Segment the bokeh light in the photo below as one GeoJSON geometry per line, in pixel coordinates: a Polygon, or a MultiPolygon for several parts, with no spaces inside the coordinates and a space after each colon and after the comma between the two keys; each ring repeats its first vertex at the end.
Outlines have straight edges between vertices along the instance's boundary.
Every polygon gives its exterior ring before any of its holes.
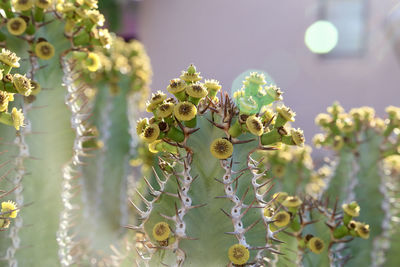
{"type": "Polygon", "coordinates": [[[324,54],[328,53],[334,49],[338,42],[338,31],[336,27],[329,21],[320,20],[315,22],[306,29],[305,36],[305,43],[311,52],[319,54],[324,54]]]}
{"type": "Polygon", "coordinates": [[[264,74],[266,83],[266,85],[276,85],[276,84],[273,78],[265,71],[257,69],[248,69],[240,74],[233,80],[231,88],[231,96],[233,96],[234,92],[235,92],[241,89],[243,85],[243,82],[247,76],[250,76],[250,73],[255,72],[262,74],[264,74]]]}
{"type": "Polygon", "coordinates": [[[241,111],[245,111],[248,114],[253,114],[259,112],[262,105],[263,100],[263,96],[261,96],[265,94],[263,87],[268,85],[276,85],[272,77],[266,72],[262,70],[254,69],[250,69],[243,72],[235,78],[232,84],[231,89],[231,95],[235,102],[235,103],[241,111]],[[253,72],[264,75],[264,79],[266,84],[262,86],[251,94],[251,90],[246,90],[246,96],[241,97],[241,100],[235,97],[235,92],[241,91],[243,87],[243,83],[246,79],[246,77],[250,76],[253,72]],[[261,93],[257,91],[262,91],[263,93],[259,94],[261,93]],[[247,94],[250,92],[249,96],[247,94]]]}

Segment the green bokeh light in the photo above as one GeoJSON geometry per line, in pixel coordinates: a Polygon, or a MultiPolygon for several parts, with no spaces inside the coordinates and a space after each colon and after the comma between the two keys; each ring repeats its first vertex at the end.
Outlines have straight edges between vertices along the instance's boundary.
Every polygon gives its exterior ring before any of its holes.
{"type": "Polygon", "coordinates": [[[276,84],[272,77],[266,72],[262,70],[254,69],[248,69],[236,77],[232,84],[231,89],[231,95],[240,111],[249,114],[254,114],[259,112],[265,101],[269,104],[274,99],[265,95],[266,91],[264,90],[265,86],[270,86],[276,84]],[[254,72],[263,75],[266,83],[267,84],[261,85],[254,84],[247,87],[245,90],[243,83],[246,79],[246,77],[250,76],[254,72]],[[239,99],[235,98],[235,93],[244,90],[244,95],[239,99]],[[256,92],[260,90],[263,91],[261,95],[256,92]]]}
{"type": "Polygon", "coordinates": [[[321,21],[317,21],[308,27],[305,33],[305,45],[309,48],[311,52],[319,54],[325,54],[330,52],[337,45],[338,41],[338,31],[336,27],[331,22],[327,21],[319,20],[321,21]]]}

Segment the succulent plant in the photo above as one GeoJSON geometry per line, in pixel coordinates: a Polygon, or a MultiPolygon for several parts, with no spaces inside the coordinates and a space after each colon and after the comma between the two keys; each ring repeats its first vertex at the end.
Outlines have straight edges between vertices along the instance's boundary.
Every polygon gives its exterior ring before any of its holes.
{"type": "Polygon", "coordinates": [[[75,262],[100,261],[109,255],[109,244],[116,243],[121,232],[120,221],[104,219],[104,213],[97,212],[95,218],[102,222],[101,227],[105,228],[107,237],[101,236],[92,244],[86,244],[87,237],[94,234],[95,228],[89,235],[82,235],[83,224],[81,220],[86,212],[108,205],[100,202],[93,203],[89,196],[102,200],[104,191],[115,198],[113,203],[105,201],[109,206],[100,210],[115,209],[115,203],[119,207],[116,212],[125,214],[111,219],[127,217],[127,195],[126,184],[128,179],[129,159],[135,157],[137,146],[136,135],[129,135],[128,130],[135,132],[133,123],[140,109],[140,99],[147,94],[151,71],[148,58],[141,44],[136,41],[127,43],[110,34],[103,26],[104,18],[97,9],[97,0],[77,1],[18,0],[10,1],[0,1],[1,16],[0,42],[4,48],[0,56],[0,130],[1,134],[0,155],[0,195],[2,204],[1,217],[0,265],[21,266],[36,264],[40,266],[68,266],[75,262]],[[103,156],[109,147],[113,156],[107,156],[106,161],[120,160],[124,162],[116,168],[107,162],[102,165],[106,177],[114,172],[117,178],[124,171],[125,175],[109,184],[110,179],[91,184],[93,179],[84,178],[96,169],[83,168],[84,161],[105,161],[103,156]],[[101,115],[101,105],[108,106],[107,113],[101,115]],[[109,121],[108,127],[95,127],[104,125],[99,120],[109,121]],[[124,117],[124,123],[112,124],[116,116],[120,122],[124,117]],[[97,72],[95,82],[89,72],[97,72]],[[124,88],[119,92],[115,91],[117,87],[124,88]],[[106,70],[104,60],[109,60],[106,70]],[[118,64],[122,61],[127,63],[122,66],[118,64]],[[111,44],[113,39],[117,40],[115,45],[111,44]],[[115,134],[119,138],[109,138],[115,134]],[[101,240],[107,238],[106,245],[101,240]],[[90,153],[94,158],[87,158],[90,153]]]}
{"type": "MultiPolygon", "coordinates": [[[[272,104],[282,99],[280,89],[275,86],[265,86],[263,74],[253,73],[243,82],[243,88],[233,96],[237,104],[225,93],[220,92],[221,87],[216,80],[206,80],[202,83],[200,74],[191,64],[179,78],[172,80],[166,89],[176,97],[169,99],[163,91],[153,95],[147,106],[147,111],[152,112],[154,117],[138,121],[138,133],[144,141],[149,142],[149,150],[158,154],[159,160],[154,172],[155,179],[143,179],[141,188],[132,204],[138,214],[137,223],[127,226],[137,232],[136,239],[137,263],[153,266],[167,265],[182,266],[287,266],[291,264],[317,266],[323,266],[336,263],[336,248],[354,237],[369,238],[369,225],[351,220],[360,214],[343,215],[337,200],[330,208],[328,202],[305,194],[304,189],[310,180],[303,181],[303,191],[298,190],[296,182],[302,168],[309,177],[313,172],[307,148],[296,154],[286,146],[303,146],[304,138],[302,130],[292,128],[287,124],[294,121],[295,113],[287,106],[272,104]],[[287,157],[295,154],[298,160],[285,159],[281,164],[285,168],[290,164],[298,167],[293,169],[292,185],[285,181],[279,188],[287,191],[273,193],[276,174],[283,175],[276,167],[277,152],[287,157]],[[262,96],[253,101],[251,96],[262,96]]],[[[355,201],[346,205],[360,213],[355,201]]]]}
{"type": "Polygon", "coordinates": [[[314,145],[335,151],[334,156],[321,166],[313,162],[310,147],[306,146],[302,130],[291,127],[296,114],[282,103],[282,92],[276,85],[266,84],[263,74],[252,73],[246,78],[241,89],[230,96],[221,90],[222,86],[216,79],[203,79],[192,64],[179,77],[171,80],[165,91],[155,92],[147,103],[143,104],[150,91],[151,67],[143,46],[137,41],[126,42],[103,28],[104,18],[97,9],[97,0],[62,0],[55,2],[47,0],[0,0],[1,18],[0,41],[3,48],[0,54],[0,255],[1,265],[16,266],[133,266],[310,266],[341,266],[345,265],[398,266],[399,235],[400,108],[388,106],[386,119],[377,118],[373,109],[368,107],[353,109],[347,113],[337,102],[315,120],[324,132],[314,137],[314,145]],[[151,118],[138,119],[143,108],[153,114],[151,118]]]}

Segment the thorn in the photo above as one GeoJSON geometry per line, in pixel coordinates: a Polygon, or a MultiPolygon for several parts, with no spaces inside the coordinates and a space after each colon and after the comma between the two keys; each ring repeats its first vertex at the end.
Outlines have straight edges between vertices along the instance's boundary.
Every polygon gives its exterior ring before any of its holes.
{"type": "Polygon", "coordinates": [[[224,234],[232,235],[236,235],[239,233],[233,232],[224,232],[224,234]]]}
{"type": "Polygon", "coordinates": [[[194,133],[198,131],[200,128],[195,128],[197,129],[190,129],[186,130],[186,133],[189,134],[189,135],[194,133]]]}
{"type": "Polygon", "coordinates": [[[253,139],[245,140],[232,140],[232,144],[243,144],[251,142],[255,140],[254,137],[253,139]]]}
{"type": "Polygon", "coordinates": [[[164,218],[168,220],[175,221],[173,217],[168,216],[159,212],[158,213],[159,215],[164,218]]]}
{"type": "Polygon", "coordinates": [[[223,209],[221,207],[221,211],[227,216],[232,219],[232,216],[223,209]]]}
{"type": "Polygon", "coordinates": [[[189,209],[193,209],[203,207],[209,204],[205,203],[204,204],[200,204],[193,206],[189,207],[189,209]]]}
{"type": "Polygon", "coordinates": [[[241,218],[248,212],[255,202],[256,200],[256,199],[255,197],[251,203],[239,217],[240,218],[241,218]]]}
{"type": "Polygon", "coordinates": [[[148,208],[149,206],[150,208],[151,204],[136,188],[135,191],[143,201],[148,208]]]}
{"type": "Polygon", "coordinates": [[[246,228],[245,227],[244,233],[248,232],[250,230],[261,221],[261,218],[259,219],[246,228]]]}
{"type": "Polygon", "coordinates": [[[241,204],[243,204],[243,202],[246,196],[247,195],[250,188],[251,187],[247,187],[247,188],[243,195],[242,196],[241,200],[240,201],[241,204]]]}
{"type": "Polygon", "coordinates": [[[207,118],[206,118],[209,122],[215,126],[220,129],[225,130],[225,126],[224,126],[221,124],[215,123],[217,122],[212,121],[207,118]]]}

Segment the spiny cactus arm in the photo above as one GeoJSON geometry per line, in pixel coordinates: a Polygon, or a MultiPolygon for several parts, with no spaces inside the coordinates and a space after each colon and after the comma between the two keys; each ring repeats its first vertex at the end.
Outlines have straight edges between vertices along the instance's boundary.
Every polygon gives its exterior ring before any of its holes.
{"type": "MultiPolygon", "coordinates": [[[[57,239],[59,246],[59,252],[60,262],[62,266],[68,266],[77,260],[72,257],[71,251],[76,244],[73,240],[71,230],[72,220],[74,216],[73,211],[79,209],[76,200],[76,193],[77,187],[82,186],[79,182],[81,177],[80,165],[82,164],[81,157],[87,156],[87,152],[83,145],[84,142],[94,138],[93,136],[87,136],[89,130],[85,124],[89,118],[90,106],[87,99],[81,99],[86,86],[77,82],[79,74],[74,67],[73,63],[66,58],[62,58],[62,66],[64,74],[63,82],[67,90],[67,94],[65,100],[66,104],[71,111],[71,125],[76,135],[73,147],[73,154],[70,162],[65,165],[63,169],[63,174],[62,191],[61,195],[64,208],[61,213],[60,220],[60,227],[57,233],[57,239]]],[[[88,200],[82,199],[84,203],[88,200]]],[[[85,188],[81,189],[84,193],[85,188]]]]}
{"type": "MultiPolygon", "coordinates": [[[[145,205],[146,210],[142,211],[132,200],[130,202],[136,212],[139,216],[138,220],[140,221],[140,225],[127,225],[126,227],[133,230],[137,231],[139,234],[136,241],[139,246],[136,246],[136,251],[139,257],[138,262],[142,261],[147,267],[153,255],[156,251],[157,246],[152,244],[151,239],[146,230],[145,225],[148,221],[153,210],[154,204],[157,203],[163,194],[167,194],[166,189],[166,183],[169,181],[173,174],[170,172],[162,171],[164,178],[161,178],[153,167],[153,170],[157,185],[158,189],[154,188],[154,186],[145,178],[143,178],[146,186],[149,191],[150,195],[154,198],[150,201],[144,198],[140,192],[136,190],[136,196],[138,196],[145,205]]],[[[160,158],[160,165],[166,166],[167,163],[160,158]]],[[[178,194],[169,194],[176,198],[178,198],[178,194]]]]}
{"type": "MultiPolygon", "coordinates": [[[[15,191],[16,204],[21,208],[24,204],[24,197],[23,193],[24,189],[23,184],[23,180],[27,173],[25,160],[31,158],[30,154],[29,145],[26,139],[28,135],[32,134],[32,127],[31,122],[28,117],[28,112],[32,109],[33,105],[29,100],[24,98],[21,104],[24,121],[24,125],[16,136],[14,143],[17,145],[19,152],[15,160],[15,175],[13,183],[18,187],[15,191]]],[[[6,253],[10,266],[19,264],[15,255],[20,246],[21,240],[19,236],[19,232],[23,226],[23,220],[22,216],[18,216],[15,224],[11,227],[10,232],[11,244],[6,253]]],[[[36,73],[39,69],[38,59],[34,53],[29,53],[29,71],[27,72],[27,76],[31,81],[32,92],[34,87],[32,82],[36,73]]],[[[41,86],[37,83],[35,83],[35,87],[41,86]]]]}
{"type": "MultiPolygon", "coordinates": [[[[19,207],[13,202],[9,200],[8,202],[2,201],[0,205],[5,205],[9,208],[5,209],[1,208],[0,213],[0,231],[7,231],[12,219],[16,217],[16,213],[15,212],[15,216],[11,216],[14,211],[18,213],[20,207],[19,207]]],[[[12,172],[12,168],[7,169],[7,167],[11,165],[11,160],[0,163],[0,169],[2,172],[0,175],[1,188],[7,188],[10,186],[4,186],[3,181],[5,181],[12,172]]],[[[16,190],[17,190],[19,185],[17,185],[8,190],[0,189],[0,200],[8,196],[16,190]]],[[[4,155],[9,151],[0,151],[0,155],[4,155]]],[[[1,258],[1,260],[8,260],[7,254],[4,258],[1,258]]]]}
{"type": "Polygon", "coordinates": [[[265,239],[266,243],[264,250],[259,250],[256,255],[255,260],[255,264],[264,264],[265,258],[265,249],[271,252],[271,258],[275,257],[276,262],[270,259],[272,265],[276,264],[279,258],[278,255],[282,253],[275,246],[270,244],[272,240],[279,243],[283,242],[277,238],[276,235],[281,232],[285,230],[285,228],[278,229],[273,231],[270,226],[275,220],[274,220],[273,216],[269,216],[265,209],[269,208],[275,200],[275,197],[269,201],[265,202],[266,196],[270,191],[274,187],[269,184],[273,181],[270,179],[260,184],[258,180],[265,180],[265,173],[260,171],[259,167],[260,163],[255,160],[251,157],[249,157],[247,163],[250,173],[253,175],[251,183],[256,201],[256,205],[260,208],[261,218],[262,218],[266,233],[265,239]],[[265,187],[268,185],[267,189],[265,187]]]}
{"type": "Polygon", "coordinates": [[[381,204],[381,207],[384,212],[384,217],[382,221],[382,233],[374,239],[373,248],[371,259],[373,266],[382,266],[384,263],[390,266],[398,264],[398,257],[395,256],[395,252],[399,248],[398,241],[400,237],[400,233],[397,229],[399,224],[400,204],[399,206],[400,201],[398,195],[400,185],[399,181],[400,165],[400,155],[392,155],[385,158],[380,166],[381,176],[380,175],[381,181],[379,189],[383,196],[383,200],[381,204]]]}

